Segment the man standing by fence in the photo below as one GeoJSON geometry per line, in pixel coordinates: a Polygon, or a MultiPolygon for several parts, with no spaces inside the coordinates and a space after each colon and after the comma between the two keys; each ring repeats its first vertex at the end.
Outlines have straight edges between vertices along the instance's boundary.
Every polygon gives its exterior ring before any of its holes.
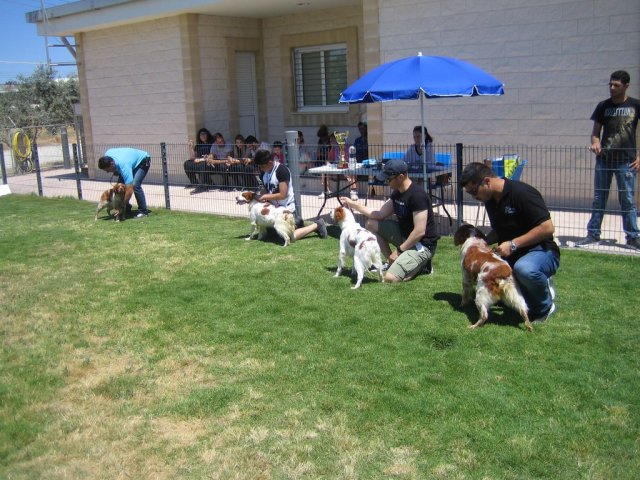
{"type": "Polygon", "coordinates": [[[636,130],[640,113],[640,100],[627,96],[627,91],[630,81],[630,75],[625,71],[621,70],[611,73],[609,84],[610,98],[599,103],[592,115],[593,125],[590,150],[596,154],[596,163],[594,177],[594,198],[591,218],[587,226],[587,237],[575,243],[579,247],[599,243],[604,212],[608,198],[613,174],[616,178],[624,230],[627,246],[640,251],[640,233],[637,223],[637,211],[634,201],[634,192],[637,173],[640,168],[640,155],[637,150],[636,139],[636,130]]]}

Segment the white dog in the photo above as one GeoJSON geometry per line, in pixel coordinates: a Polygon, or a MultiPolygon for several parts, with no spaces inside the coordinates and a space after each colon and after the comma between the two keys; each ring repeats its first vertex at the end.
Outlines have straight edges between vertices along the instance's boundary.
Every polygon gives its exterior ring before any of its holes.
{"type": "Polygon", "coordinates": [[[294,233],[296,228],[294,215],[284,207],[278,207],[268,203],[259,202],[257,193],[246,191],[236,197],[236,203],[241,204],[248,203],[250,219],[252,229],[250,235],[246,240],[251,240],[255,238],[262,239],[265,237],[268,228],[272,227],[284,241],[284,247],[295,241],[294,233]]]}
{"type": "Polygon", "coordinates": [[[357,282],[351,289],[355,289],[359,288],[363,280],[365,272],[373,265],[376,267],[378,278],[380,282],[384,282],[382,268],[381,251],[375,235],[359,225],[350,210],[344,207],[340,206],[333,210],[332,215],[333,223],[339,225],[341,229],[339,258],[338,259],[338,266],[335,277],[339,277],[345,265],[345,257],[353,257],[353,265],[351,274],[357,273],[357,282]]]}
{"type": "Polygon", "coordinates": [[[506,305],[517,311],[523,319],[526,327],[529,331],[533,329],[528,317],[528,307],[514,279],[511,268],[506,261],[494,253],[486,242],[484,234],[472,225],[464,224],[454,233],[454,245],[462,247],[461,255],[462,259],[463,289],[461,306],[465,305],[475,297],[475,302],[480,314],[480,319],[468,328],[474,329],[482,326],[488,318],[489,308],[500,300],[506,305]]]}

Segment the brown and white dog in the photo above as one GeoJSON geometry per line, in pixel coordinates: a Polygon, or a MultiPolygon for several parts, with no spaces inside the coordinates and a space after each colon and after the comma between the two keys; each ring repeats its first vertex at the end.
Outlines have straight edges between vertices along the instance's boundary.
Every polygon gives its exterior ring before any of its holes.
{"type": "Polygon", "coordinates": [[[355,285],[350,288],[355,289],[360,288],[365,273],[373,264],[376,268],[379,282],[384,282],[382,270],[382,263],[380,247],[374,234],[359,225],[356,221],[351,211],[343,206],[338,206],[332,212],[332,217],[333,223],[339,225],[341,229],[339,257],[338,258],[338,267],[334,276],[339,277],[345,265],[345,261],[346,257],[353,257],[353,266],[350,274],[357,273],[357,280],[355,285]]]}
{"type": "Polygon", "coordinates": [[[295,241],[294,231],[296,227],[294,214],[285,208],[276,206],[269,203],[259,202],[257,193],[249,191],[245,191],[236,197],[237,204],[243,204],[247,203],[249,206],[249,213],[252,230],[249,236],[246,240],[251,240],[255,238],[262,239],[265,237],[268,228],[272,227],[284,241],[284,247],[295,241]]]}
{"type": "Polygon", "coordinates": [[[506,305],[517,311],[524,321],[527,329],[531,332],[533,329],[528,317],[528,307],[514,279],[511,268],[507,262],[492,251],[486,241],[483,233],[472,225],[464,224],[454,233],[454,242],[455,246],[461,246],[463,287],[461,306],[468,304],[474,297],[474,286],[475,288],[475,303],[480,315],[480,319],[468,328],[474,329],[482,326],[487,320],[490,307],[500,300],[506,305]]]}
{"type": "Polygon", "coordinates": [[[110,215],[112,210],[116,211],[113,216],[116,222],[118,222],[125,217],[124,216],[126,208],[125,201],[126,186],[122,183],[116,183],[113,187],[107,190],[102,193],[95,214],[94,220],[97,220],[98,214],[103,209],[107,208],[107,214],[110,215]]]}

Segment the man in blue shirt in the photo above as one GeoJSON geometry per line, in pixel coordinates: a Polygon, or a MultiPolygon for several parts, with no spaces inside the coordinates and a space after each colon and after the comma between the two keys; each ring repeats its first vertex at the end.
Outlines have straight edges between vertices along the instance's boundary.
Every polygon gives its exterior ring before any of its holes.
{"type": "Polygon", "coordinates": [[[129,203],[132,193],[134,194],[138,205],[138,211],[135,218],[147,217],[150,212],[147,208],[146,200],[144,192],[142,188],[142,183],[150,167],[150,156],[148,152],[132,148],[114,148],[107,150],[103,156],[98,159],[98,167],[102,170],[111,173],[117,172],[119,176],[118,182],[123,183],[128,187],[125,194],[125,203],[127,206],[127,213],[130,213],[131,207],[129,203]]]}

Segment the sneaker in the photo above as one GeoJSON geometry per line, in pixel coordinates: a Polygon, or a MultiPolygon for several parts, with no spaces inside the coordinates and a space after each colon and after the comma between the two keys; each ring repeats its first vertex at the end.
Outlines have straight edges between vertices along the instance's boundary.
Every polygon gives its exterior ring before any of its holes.
{"type": "Polygon", "coordinates": [[[551,277],[547,279],[548,285],[549,290],[552,301],[552,302],[555,301],[556,295],[555,289],[552,282],[552,277],[551,277]]]}
{"type": "Polygon", "coordinates": [[[537,318],[531,321],[531,323],[542,323],[546,321],[555,311],[556,307],[555,303],[552,303],[551,307],[548,313],[537,318]]]}
{"type": "Polygon", "coordinates": [[[640,237],[636,237],[627,240],[626,244],[632,248],[632,249],[640,251],[640,237]]]}
{"type": "Polygon", "coordinates": [[[327,229],[326,224],[323,219],[319,219],[315,222],[317,226],[317,233],[320,238],[325,239],[327,238],[327,229]]]}
{"type": "Polygon", "coordinates": [[[149,215],[149,211],[138,211],[136,215],[135,214],[135,218],[143,218],[148,216],[149,215]]]}
{"type": "Polygon", "coordinates": [[[332,193],[330,192],[332,191],[328,190],[325,192],[323,192],[318,195],[318,199],[324,200],[325,198],[325,193],[328,195],[332,193]]]}
{"type": "Polygon", "coordinates": [[[351,190],[350,195],[350,200],[354,201],[358,201],[359,199],[358,195],[356,190],[351,190]]]}
{"type": "Polygon", "coordinates": [[[591,235],[589,235],[583,239],[578,241],[575,243],[575,247],[582,247],[590,245],[598,245],[600,241],[599,238],[597,238],[591,235]]]}
{"type": "MultiPolygon", "coordinates": [[[[387,262],[386,262],[382,264],[382,271],[383,273],[387,271],[389,267],[389,263],[387,262]]],[[[377,267],[376,269],[375,265],[372,265],[369,270],[370,270],[370,272],[376,273],[377,271],[377,267]]]]}

